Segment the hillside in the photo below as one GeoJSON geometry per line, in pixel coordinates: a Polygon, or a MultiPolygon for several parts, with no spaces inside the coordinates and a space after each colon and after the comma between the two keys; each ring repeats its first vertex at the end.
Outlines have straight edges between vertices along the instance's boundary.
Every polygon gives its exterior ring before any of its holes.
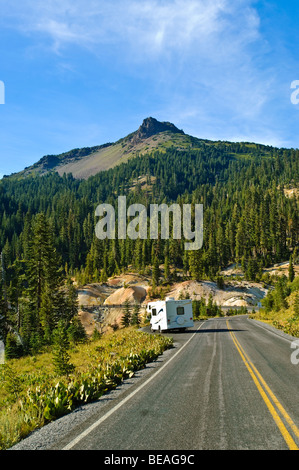
{"type": "Polygon", "coordinates": [[[185,134],[183,130],[178,129],[175,125],[169,122],[160,122],[154,118],[150,117],[144,119],[138,130],[121,139],[113,143],[107,143],[96,146],[70,150],[59,155],[45,155],[37,162],[21,171],[10,176],[16,179],[31,176],[41,176],[53,172],[57,172],[61,177],[64,174],[70,174],[77,179],[87,179],[92,176],[126,162],[135,157],[147,155],[154,151],[165,152],[169,149],[175,149],[178,151],[199,150],[206,146],[215,147],[216,151],[218,146],[224,144],[227,148],[228,156],[237,155],[241,158],[247,158],[252,154],[258,154],[264,156],[270,156],[274,148],[262,145],[250,143],[242,143],[242,150],[239,144],[234,145],[228,142],[215,142],[202,139],[185,134]]]}
{"type": "MultiPolygon", "coordinates": [[[[127,300],[132,306],[136,303],[141,304],[141,317],[146,318],[146,304],[153,299],[151,293],[152,275],[146,276],[130,271],[108,279],[106,283],[93,283],[79,287],[78,294],[80,310],[79,312],[80,318],[86,330],[87,334],[91,335],[96,327],[103,332],[109,332],[115,324],[120,328],[123,314],[123,306],[127,300]]],[[[157,301],[163,292],[163,297],[172,297],[177,300],[187,296],[193,300],[205,300],[207,304],[210,295],[215,304],[221,307],[224,314],[231,308],[237,310],[241,307],[245,307],[249,312],[253,310],[260,311],[262,301],[273,287],[263,282],[254,282],[246,280],[240,266],[231,265],[221,273],[223,277],[223,285],[218,285],[216,281],[202,280],[193,280],[187,279],[180,273],[176,282],[165,284],[158,292],[157,301]]],[[[288,276],[289,261],[263,269],[263,274],[274,276],[288,276]]],[[[295,275],[299,277],[299,264],[294,267],[295,275]]],[[[266,318],[261,313],[261,317],[256,313],[255,318],[266,318]]],[[[161,266],[161,275],[165,272],[164,266],[161,266]]]]}
{"type": "MultiPolygon", "coordinates": [[[[136,303],[142,304],[141,313],[142,318],[146,319],[146,312],[145,305],[151,300],[150,291],[151,277],[146,279],[142,276],[133,273],[129,273],[116,277],[117,284],[114,278],[108,280],[107,284],[103,285],[99,283],[88,284],[79,288],[78,295],[80,308],[79,313],[80,318],[88,335],[92,335],[95,328],[102,332],[109,332],[116,325],[121,326],[124,305],[127,299],[132,306],[136,303]]],[[[257,309],[258,302],[262,300],[268,292],[268,288],[262,283],[240,280],[238,281],[228,280],[223,288],[218,287],[217,283],[212,281],[180,280],[163,288],[163,297],[170,296],[177,300],[187,295],[193,300],[200,300],[205,299],[206,303],[211,295],[214,303],[223,308],[223,313],[230,308],[245,307],[250,311],[254,308],[257,309]]],[[[161,296],[161,290],[157,296],[157,301],[161,296]]]]}
{"type": "MultiPolygon", "coordinates": [[[[143,299],[147,297],[149,284],[155,287],[157,295],[193,295],[206,298],[211,293],[215,302],[228,307],[253,305],[265,294],[264,287],[272,282],[270,269],[276,264],[291,260],[297,267],[299,259],[299,200],[298,196],[299,150],[274,148],[252,143],[214,142],[189,136],[170,123],[160,123],[152,118],[146,118],[137,131],[114,143],[92,148],[78,149],[59,156],[47,156],[33,167],[20,174],[0,180],[0,238],[1,268],[0,291],[0,335],[14,342],[16,354],[34,354],[47,344],[51,344],[53,332],[61,319],[69,326],[77,318],[78,308],[91,291],[95,302],[115,304],[125,297],[143,299]],[[95,228],[98,221],[95,210],[104,201],[117,207],[118,195],[126,196],[128,204],[140,203],[147,208],[148,222],[151,204],[202,204],[204,212],[203,245],[199,251],[185,251],[185,239],[173,239],[171,219],[169,238],[126,239],[108,238],[101,240],[96,237],[95,228]],[[145,277],[147,284],[137,284],[116,292],[112,284],[107,289],[107,281],[125,276],[132,272],[145,277]],[[74,174],[65,174],[65,168],[75,168],[74,174]],[[75,285],[79,290],[79,303],[76,297],[75,285]],[[218,289],[226,278],[225,289],[218,289]],[[105,161],[109,169],[103,167],[105,161]]],[[[88,323],[91,311],[83,311],[88,323]]],[[[276,271],[284,271],[281,265],[276,271]]]]}
{"type": "Polygon", "coordinates": [[[112,168],[117,165],[128,161],[128,159],[137,155],[142,155],[157,149],[162,150],[172,146],[183,149],[189,148],[197,140],[186,135],[173,124],[168,122],[160,122],[150,116],[149,118],[144,119],[138,130],[121,139],[114,143],[107,143],[102,145],[72,150],[59,155],[47,155],[42,158],[37,163],[12,176],[17,178],[32,175],[43,175],[54,170],[60,175],[71,173],[76,178],[85,179],[102,171],[112,168]]]}

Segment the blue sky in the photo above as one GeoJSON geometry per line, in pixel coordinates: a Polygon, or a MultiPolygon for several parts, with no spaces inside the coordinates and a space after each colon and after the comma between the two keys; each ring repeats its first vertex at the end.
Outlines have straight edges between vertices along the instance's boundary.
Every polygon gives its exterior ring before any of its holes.
{"type": "Polygon", "coordinates": [[[19,171],[40,159],[43,155],[60,153],[78,147],[91,146],[115,141],[138,128],[144,118],[151,116],[163,121],[170,121],[190,135],[214,140],[251,141],[282,147],[299,147],[299,104],[291,103],[291,83],[299,78],[299,3],[294,1],[205,0],[23,0],[0,0],[0,80],[5,84],[5,104],[0,104],[0,175],[19,171]]]}

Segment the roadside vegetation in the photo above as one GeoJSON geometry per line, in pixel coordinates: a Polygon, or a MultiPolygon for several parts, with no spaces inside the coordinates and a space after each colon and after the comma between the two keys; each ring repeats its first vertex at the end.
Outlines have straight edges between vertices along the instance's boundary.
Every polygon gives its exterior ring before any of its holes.
{"type": "Polygon", "coordinates": [[[35,356],[31,355],[15,359],[8,359],[4,365],[0,366],[0,450],[8,449],[30,434],[34,430],[72,411],[79,406],[96,400],[119,384],[125,379],[133,376],[136,371],[144,368],[147,363],[154,361],[167,349],[172,347],[172,339],[159,335],[151,335],[132,327],[121,329],[110,334],[77,343],[69,340],[62,326],[57,328],[54,345],[46,351],[35,356]]]}
{"type": "MultiPolygon", "coordinates": [[[[284,276],[279,276],[274,280],[273,287],[262,301],[262,308],[252,317],[265,322],[295,337],[299,337],[299,276],[294,276],[291,271],[288,277],[284,276]]],[[[292,264],[290,269],[292,271],[292,264]]]]}

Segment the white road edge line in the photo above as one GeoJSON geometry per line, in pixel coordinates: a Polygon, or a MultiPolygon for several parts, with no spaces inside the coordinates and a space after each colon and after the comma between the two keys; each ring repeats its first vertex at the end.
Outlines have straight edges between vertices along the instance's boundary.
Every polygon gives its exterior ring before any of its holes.
{"type": "Polygon", "coordinates": [[[292,337],[292,336],[285,333],[281,330],[278,330],[276,331],[266,327],[268,326],[263,324],[264,323],[259,323],[259,320],[258,320],[247,318],[247,321],[249,321],[253,324],[268,332],[273,335],[282,339],[290,343],[291,343],[297,339],[298,341],[298,338],[296,337],[292,337]]]}
{"type": "Polygon", "coordinates": [[[189,339],[169,360],[148,379],[134,391],[125,398],[118,404],[89,427],[74,439],[61,450],[68,450],[72,449],[75,445],[83,439],[97,427],[113,414],[116,411],[127,402],[134,396],[150,382],[160,373],[163,371],[166,366],[168,366],[171,361],[186,347],[193,338],[198,330],[199,330],[205,322],[205,320],[197,329],[193,335],[189,339]]]}

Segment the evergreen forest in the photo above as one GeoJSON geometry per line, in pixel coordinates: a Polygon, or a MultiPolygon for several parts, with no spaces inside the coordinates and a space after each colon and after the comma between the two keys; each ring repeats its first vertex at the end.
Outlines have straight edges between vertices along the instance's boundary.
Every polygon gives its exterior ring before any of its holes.
{"type": "Polygon", "coordinates": [[[38,351],[42,346],[53,342],[53,331],[62,320],[68,329],[78,310],[74,280],[80,285],[93,282],[105,282],[107,278],[130,269],[140,273],[151,273],[153,286],[174,279],[179,269],[187,279],[218,279],[220,270],[232,263],[240,263],[248,280],[259,280],[264,267],[292,258],[293,262],[299,262],[299,200],[296,194],[290,197],[290,190],[299,186],[299,150],[281,149],[255,144],[201,141],[197,149],[179,149],[174,147],[137,156],[120,165],[84,180],[75,179],[69,174],[62,177],[55,172],[23,178],[14,175],[0,180],[0,249],[1,255],[0,312],[0,336],[6,342],[10,341],[15,355],[38,351]],[[98,219],[94,213],[99,204],[108,203],[117,208],[117,198],[121,195],[127,197],[127,205],[135,203],[143,204],[149,210],[150,204],[203,204],[204,216],[203,247],[197,251],[185,251],[183,239],[131,240],[108,239],[99,240],[94,233],[98,219]],[[166,267],[162,278],[159,267],[162,264],[166,267]]]}

